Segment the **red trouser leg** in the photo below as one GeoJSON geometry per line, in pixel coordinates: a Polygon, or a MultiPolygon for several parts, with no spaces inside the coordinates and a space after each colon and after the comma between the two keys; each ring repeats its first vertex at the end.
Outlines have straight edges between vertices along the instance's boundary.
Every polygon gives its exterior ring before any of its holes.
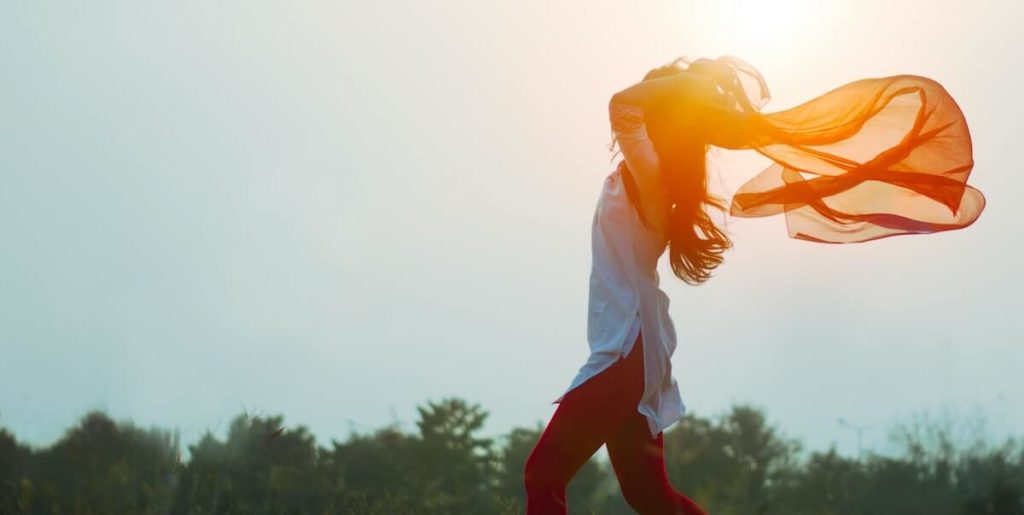
{"type": "Polygon", "coordinates": [[[627,502],[641,513],[676,513],[692,515],[705,513],[688,498],[674,491],[668,481],[663,460],[662,433],[655,438],[650,437],[646,418],[636,410],[644,388],[642,339],[640,335],[629,355],[567,393],[562,400],[527,460],[524,472],[528,515],[559,515],[567,513],[565,490],[572,477],[603,444],[608,443],[609,455],[627,502]]]}
{"type": "Polygon", "coordinates": [[[615,434],[607,440],[606,444],[611,462],[624,497],[629,505],[640,514],[662,514],[705,515],[704,511],[690,498],[674,490],[668,478],[664,461],[663,434],[659,433],[655,438],[651,438],[646,419],[637,412],[635,416],[631,416],[615,434]]]}

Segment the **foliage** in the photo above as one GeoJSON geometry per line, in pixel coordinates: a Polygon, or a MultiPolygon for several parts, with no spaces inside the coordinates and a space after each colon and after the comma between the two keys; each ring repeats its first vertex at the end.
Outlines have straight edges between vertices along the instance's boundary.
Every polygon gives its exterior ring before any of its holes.
{"type": "MultiPolygon", "coordinates": [[[[544,427],[516,428],[496,439],[481,436],[488,412],[460,398],[447,398],[418,407],[417,431],[410,434],[390,426],[321,447],[304,426],[286,427],[282,416],[236,416],[223,441],[208,432],[190,447],[191,460],[182,462],[178,434],[158,429],[142,430],[127,422],[115,422],[101,412],[91,412],[49,448],[34,449],[19,443],[13,435],[0,427],[0,514],[74,513],[273,514],[523,514],[525,503],[522,475],[525,462],[544,427]]],[[[802,444],[781,434],[755,406],[739,405],[713,420],[688,414],[665,435],[666,470],[674,486],[717,515],[744,514],[830,515],[877,514],[1024,514],[1024,447],[1012,438],[993,448],[981,441],[958,447],[948,426],[930,421],[896,427],[891,435],[903,447],[899,458],[868,453],[855,458],[840,456],[833,447],[801,458],[802,444]]],[[[566,491],[571,513],[633,513],[623,500],[609,463],[594,457],[580,469],[566,491]]]]}

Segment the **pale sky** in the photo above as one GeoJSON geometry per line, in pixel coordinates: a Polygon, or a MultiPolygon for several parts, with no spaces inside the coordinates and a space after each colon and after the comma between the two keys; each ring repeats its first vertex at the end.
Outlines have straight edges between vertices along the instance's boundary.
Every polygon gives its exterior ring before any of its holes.
{"type": "MultiPolygon", "coordinates": [[[[822,451],[834,441],[842,453],[856,453],[855,430],[837,424],[840,417],[863,427],[864,448],[886,451],[890,426],[919,412],[947,412],[964,423],[983,416],[987,436],[1024,435],[1022,220],[1017,202],[1024,180],[1014,153],[1022,146],[1021,2],[851,1],[716,2],[371,1],[353,2],[0,2],[0,236],[0,424],[27,442],[45,446],[92,408],[146,427],[178,428],[188,445],[209,429],[220,435],[240,412],[283,414],[287,425],[305,424],[324,443],[392,423],[414,432],[417,405],[455,395],[488,409],[487,435],[548,422],[559,396],[585,360],[591,216],[602,180],[612,169],[606,106],[609,96],[676,56],[738,55],[763,72],[774,98],[763,111],[787,109],[853,79],[910,73],[941,81],[963,109],[973,136],[976,166],[969,182],[987,195],[987,210],[966,230],[848,245],[826,245],[788,239],[783,218],[729,220],[736,245],[709,283],[694,288],[675,279],[663,260],[661,274],[679,339],[672,367],[690,412],[713,417],[738,402],[757,404],[784,433],[822,451]]],[[[768,163],[761,155],[723,150],[713,160],[714,191],[728,195],[768,163]]]]}

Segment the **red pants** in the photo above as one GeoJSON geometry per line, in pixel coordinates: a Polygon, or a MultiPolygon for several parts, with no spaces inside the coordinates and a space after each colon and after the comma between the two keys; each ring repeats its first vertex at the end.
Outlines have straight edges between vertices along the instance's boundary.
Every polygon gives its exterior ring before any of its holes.
{"type": "Polygon", "coordinates": [[[642,514],[668,514],[705,515],[704,511],[686,496],[674,490],[667,477],[663,456],[663,433],[651,438],[646,418],[636,410],[644,388],[642,339],[640,335],[628,356],[568,392],[562,400],[529,456],[524,471],[527,500],[526,515],[567,514],[565,490],[571,478],[603,444],[607,446],[609,457],[625,500],[633,509],[642,514]]]}

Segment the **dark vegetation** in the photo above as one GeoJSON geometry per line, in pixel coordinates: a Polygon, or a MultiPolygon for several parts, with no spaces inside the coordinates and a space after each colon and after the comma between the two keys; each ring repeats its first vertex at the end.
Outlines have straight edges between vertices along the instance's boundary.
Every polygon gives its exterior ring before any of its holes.
{"type": "MultiPolygon", "coordinates": [[[[125,513],[364,514],[507,514],[523,512],[522,468],[543,427],[517,428],[495,440],[479,435],[488,412],[457,397],[420,406],[416,432],[406,433],[391,425],[321,447],[304,426],[286,427],[281,416],[237,416],[224,441],[208,433],[189,448],[191,459],[182,460],[178,434],[162,429],[141,429],[128,422],[115,422],[101,412],[89,413],[52,446],[37,450],[18,443],[12,433],[0,428],[0,513],[121,514],[125,513]]],[[[676,487],[708,508],[711,515],[752,514],[1024,514],[1024,450],[1019,439],[1009,439],[996,447],[977,440],[968,445],[955,445],[949,428],[931,423],[893,429],[892,436],[903,451],[897,458],[865,451],[858,459],[841,456],[833,448],[804,456],[801,443],[781,435],[757,408],[738,406],[712,420],[688,415],[665,434],[668,474],[676,487]]],[[[624,502],[608,463],[595,457],[580,470],[568,489],[571,513],[633,513],[624,502]]]]}

